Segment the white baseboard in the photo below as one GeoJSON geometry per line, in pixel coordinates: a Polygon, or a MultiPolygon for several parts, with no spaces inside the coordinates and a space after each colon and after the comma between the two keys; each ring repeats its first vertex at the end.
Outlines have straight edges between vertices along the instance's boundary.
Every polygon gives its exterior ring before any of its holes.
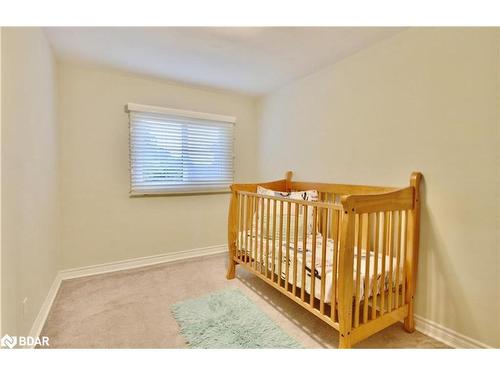
{"type": "Polygon", "coordinates": [[[492,347],[452,330],[432,321],[416,315],[415,318],[415,329],[426,335],[444,343],[454,348],[492,348],[492,347]]]}
{"type": "Polygon", "coordinates": [[[30,331],[29,336],[34,337],[39,337],[47,318],[57,294],[61,284],[62,280],[59,273],[57,273],[55,278],[42,305],[30,331]]]}
{"type": "Polygon", "coordinates": [[[97,265],[64,270],[59,271],[54,280],[34,322],[30,331],[29,336],[34,337],[39,337],[55,299],[58,291],[63,280],[72,279],[82,277],[137,268],[147,266],[178,261],[205,256],[220,254],[227,252],[227,245],[213,246],[151,256],[131,259],[97,265]]]}
{"type": "Polygon", "coordinates": [[[218,254],[227,252],[227,245],[216,245],[218,246],[213,246],[176,252],[125,260],[96,265],[70,269],[60,271],[59,273],[63,281],[64,280],[113,272],[153,265],[158,264],[171,262],[205,256],[218,254]]]}

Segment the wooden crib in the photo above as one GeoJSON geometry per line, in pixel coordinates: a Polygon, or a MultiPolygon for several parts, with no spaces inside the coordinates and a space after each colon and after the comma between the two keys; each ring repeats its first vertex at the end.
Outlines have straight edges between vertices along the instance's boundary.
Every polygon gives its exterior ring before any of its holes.
{"type": "Polygon", "coordinates": [[[228,223],[228,243],[229,257],[227,280],[235,277],[236,265],[242,266],[324,321],[339,332],[339,348],[349,348],[362,340],[399,321],[404,320],[404,327],[409,332],[415,331],[414,305],[418,260],[420,203],[419,198],[419,187],[422,176],[418,171],[411,174],[410,187],[399,188],[291,181],[292,173],[288,172],[283,180],[254,184],[232,184],[228,223]],[[297,200],[257,194],[257,186],[283,192],[317,190],[319,197],[318,201],[297,200]],[[307,212],[312,212],[312,235],[307,236],[307,212]]]}

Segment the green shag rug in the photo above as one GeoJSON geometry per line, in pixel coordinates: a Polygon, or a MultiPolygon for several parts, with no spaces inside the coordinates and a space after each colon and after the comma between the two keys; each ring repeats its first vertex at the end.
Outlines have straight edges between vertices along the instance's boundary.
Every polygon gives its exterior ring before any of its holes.
{"type": "Polygon", "coordinates": [[[181,328],[181,332],[191,348],[204,348],[208,349],[219,348],[300,348],[300,345],[277,325],[247,297],[237,289],[229,289],[195,299],[188,300],[175,304],[171,308],[173,314],[181,328]]]}

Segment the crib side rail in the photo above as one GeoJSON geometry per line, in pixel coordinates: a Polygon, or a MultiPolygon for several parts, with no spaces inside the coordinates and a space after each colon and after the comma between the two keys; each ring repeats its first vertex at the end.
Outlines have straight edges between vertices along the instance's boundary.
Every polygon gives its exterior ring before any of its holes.
{"type": "Polygon", "coordinates": [[[235,190],[232,197],[229,225],[230,259],[240,266],[249,269],[256,275],[338,330],[338,313],[336,307],[338,296],[336,292],[338,279],[338,255],[343,209],[341,205],[331,203],[290,199],[274,196],[261,195],[253,192],[235,190]],[[333,263],[333,272],[329,268],[333,263]],[[331,253],[332,243],[334,248],[331,253]]]}

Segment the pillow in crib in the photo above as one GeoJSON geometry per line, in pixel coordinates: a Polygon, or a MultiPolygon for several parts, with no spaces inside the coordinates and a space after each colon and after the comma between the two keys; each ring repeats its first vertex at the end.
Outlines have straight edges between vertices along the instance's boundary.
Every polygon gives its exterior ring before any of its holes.
{"type": "MultiPolygon", "coordinates": [[[[318,193],[316,190],[300,191],[286,192],[276,191],[259,186],[257,186],[257,194],[288,199],[311,201],[318,201],[318,193]]],[[[303,219],[304,206],[300,205],[298,213],[295,212],[295,203],[290,206],[290,240],[292,243],[295,230],[294,226],[295,224],[295,216],[298,215],[298,238],[300,242],[303,237],[303,219]]],[[[307,235],[312,234],[313,230],[313,214],[312,209],[308,206],[307,215],[307,235]]],[[[286,228],[288,211],[285,203],[283,205],[283,225],[282,229],[283,236],[283,240],[285,240],[286,234],[286,228]]],[[[279,229],[279,225],[280,209],[281,205],[277,203],[276,221],[277,229],[279,229]]],[[[273,215],[274,204],[270,205],[270,219],[273,215]]],[[[264,212],[266,216],[267,210],[267,201],[264,201],[264,212]]],[[[264,228],[267,228],[267,217],[264,216],[264,228]]],[[[272,233],[273,229],[271,220],[269,228],[270,233],[272,233]]]]}

